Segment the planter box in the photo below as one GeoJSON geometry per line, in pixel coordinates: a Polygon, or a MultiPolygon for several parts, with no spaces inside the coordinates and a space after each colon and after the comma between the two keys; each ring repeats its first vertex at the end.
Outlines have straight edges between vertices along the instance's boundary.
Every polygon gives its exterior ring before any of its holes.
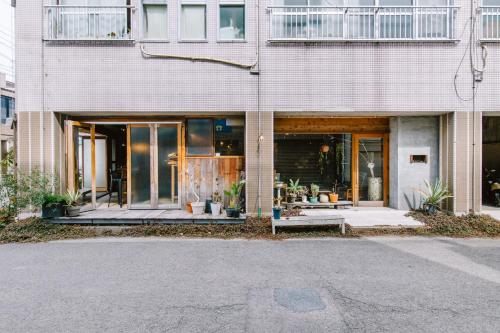
{"type": "Polygon", "coordinates": [[[42,218],[56,218],[65,216],[65,208],[63,204],[52,204],[49,206],[43,206],[42,209],[42,218]]]}

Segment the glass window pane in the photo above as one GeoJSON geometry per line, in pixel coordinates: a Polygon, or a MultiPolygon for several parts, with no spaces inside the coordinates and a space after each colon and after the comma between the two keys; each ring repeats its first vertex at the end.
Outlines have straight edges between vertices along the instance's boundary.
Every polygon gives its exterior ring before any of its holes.
{"type": "Polygon", "coordinates": [[[172,126],[168,127],[158,127],[158,177],[159,205],[166,205],[178,203],[178,189],[177,185],[178,179],[178,171],[177,126],[172,126]]]}
{"type": "Polygon", "coordinates": [[[163,40],[168,39],[168,27],[167,18],[168,20],[167,5],[149,5],[144,5],[144,38],[149,39],[158,39],[163,40]]]}
{"type": "Polygon", "coordinates": [[[151,187],[150,180],[150,127],[132,127],[130,132],[131,156],[131,205],[150,205],[150,191],[151,187]]]}
{"type": "Polygon", "coordinates": [[[187,136],[186,140],[187,148],[187,155],[213,155],[213,124],[211,119],[188,119],[187,122],[187,136]]]}
{"type": "Polygon", "coordinates": [[[215,132],[215,153],[221,156],[244,156],[244,119],[216,119],[214,124],[215,132]]]}
{"type": "Polygon", "coordinates": [[[366,201],[383,201],[383,195],[383,138],[364,138],[359,140],[359,154],[358,158],[359,168],[359,173],[358,177],[359,185],[359,200],[366,201]]]}
{"type": "Polygon", "coordinates": [[[189,40],[202,40],[206,39],[206,14],[205,16],[206,6],[204,5],[182,5],[181,31],[181,35],[182,39],[189,40]]]}
{"type": "Polygon", "coordinates": [[[244,5],[220,5],[220,25],[219,36],[221,40],[241,39],[245,39],[245,20],[244,5]]]}

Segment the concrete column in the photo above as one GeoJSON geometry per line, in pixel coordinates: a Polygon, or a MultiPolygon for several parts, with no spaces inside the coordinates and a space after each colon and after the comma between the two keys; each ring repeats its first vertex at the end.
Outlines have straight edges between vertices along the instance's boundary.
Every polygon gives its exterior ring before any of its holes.
{"type": "Polygon", "coordinates": [[[248,214],[254,216],[258,215],[260,206],[263,215],[268,216],[272,213],[273,197],[273,140],[273,112],[260,112],[260,132],[259,129],[259,112],[251,111],[246,113],[246,143],[245,147],[246,175],[246,207],[248,214]],[[260,162],[259,159],[259,150],[260,152],[260,162]]]}
{"type": "Polygon", "coordinates": [[[473,113],[471,112],[455,112],[454,116],[455,120],[454,125],[454,162],[455,166],[454,173],[455,186],[454,191],[454,213],[468,213],[471,209],[479,213],[481,206],[481,131],[482,116],[480,112],[473,113]]]}

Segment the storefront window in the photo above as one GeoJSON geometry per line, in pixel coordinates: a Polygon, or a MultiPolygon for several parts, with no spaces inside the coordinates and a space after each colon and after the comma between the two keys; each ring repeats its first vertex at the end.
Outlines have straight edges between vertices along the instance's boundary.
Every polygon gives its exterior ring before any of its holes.
{"type": "Polygon", "coordinates": [[[223,119],[215,119],[214,123],[215,135],[215,154],[221,156],[240,156],[244,155],[244,119],[234,119],[227,118],[223,119]]]}
{"type": "Polygon", "coordinates": [[[209,156],[213,155],[213,119],[188,119],[187,122],[186,138],[187,148],[187,154],[191,156],[196,155],[209,156]]]}

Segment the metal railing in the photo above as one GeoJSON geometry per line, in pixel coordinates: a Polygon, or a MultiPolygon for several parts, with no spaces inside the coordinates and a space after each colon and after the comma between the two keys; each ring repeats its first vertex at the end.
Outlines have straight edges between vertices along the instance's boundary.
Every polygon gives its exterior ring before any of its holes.
{"type": "Polygon", "coordinates": [[[267,8],[270,14],[270,41],[290,41],[295,40],[299,41],[362,40],[453,40],[455,36],[455,18],[458,7],[451,6],[320,6],[272,6],[267,8]]]}
{"type": "Polygon", "coordinates": [[[44,24],[45,34],[45,39],[51,40],[131,40],[130,17],[133,6],[78,6],[56,5],[44,6],[45,20],[44,24]]]}
{"type": "Polygon", "coordinates": [[[479,8],[480,12],[480,19],[481,39],[486,40],[500,40],[500,6],[482,6],[479,8]]]}

